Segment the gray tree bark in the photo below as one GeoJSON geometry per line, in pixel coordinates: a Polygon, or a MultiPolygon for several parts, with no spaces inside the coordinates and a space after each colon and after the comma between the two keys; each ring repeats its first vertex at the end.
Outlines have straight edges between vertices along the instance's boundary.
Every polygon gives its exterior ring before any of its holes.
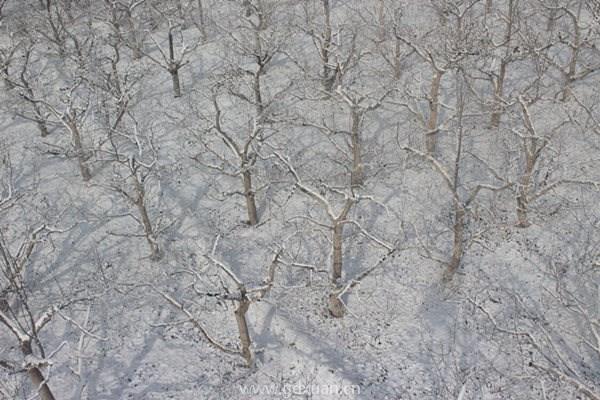
{"type": "Polygon", "coordinates": [[[239,303],[237,308],[234,312],[240,338],[241,349],[240,349],[242,357],[244,358],[248,367],[252,366],[254,357],[251,348],[252,343],[248,327],[246,316],[248,310],[250,305],[250,301],[246,298],[245,299],[245,294],[242,294],[242,298],[239,303]]]}
{"type": "Polygon", "coordinates": [[[426,127],[427,130],[426,135],[426,151],[429,156],[434,156],[437,148],[437,133],[438,125],[439,105],[439,101],[441,81],[444,74],[444,72],[438,70],[434,72],[434,76],[431,85],[429,96],[429,116],[426,127]]]}
{"type": "MultiPolygon", "coordinates": [[[[31,366],[27,368],[27,374],[29,377],[32,384],[39,395],[41,400],[56,400],[49,386],[48,385],[44,376],[40,369],[36,366],[31,366]]],[[[33,355],[32,347],[31,346],[31,342],[27,341],[29,342],[21,343],[21,351],[25,357],[33,355]]]]}
{"type": "Polygon", "coordinates": [[[253,190],[252,184],[252,180],[251,171],[245,170],[242,175],[244,191],[244,195],[246,202],[248,217],[248,223],[253,226],[258,224],[258,216],[255,198],[255,194],[253,190]]]}

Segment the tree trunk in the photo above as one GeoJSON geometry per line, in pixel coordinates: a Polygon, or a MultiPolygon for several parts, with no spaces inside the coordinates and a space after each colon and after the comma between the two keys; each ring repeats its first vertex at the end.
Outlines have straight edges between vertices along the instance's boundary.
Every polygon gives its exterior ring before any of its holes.
{"type": "Polygon", "coordinates": [[[573,43],[571,43],[571,56],[569,62],[569,68],[565,78],[565,84],[564,86],[561,100],[566,101],[568,100],[572,92],[571,86],[575,79],[577,70],[577,64],[581,43],[581,33],[579,25],[579,19],[581,11],[582,1],[579,1],[579,8],[575,17],[570,14],[568,15],[572,18],[573,26],[573,35],[574,33],[573,43]]]}
{"type": "Polygon", "coordinates": [[[553,32],[555,28],[556,24],[556,16],[557,12],[554,8],[550,10],[550,14],[546,25],[546,29],[547,33],[553,32]]]}
{"type": "Polygon", "coordinates": [[[433,156],[435,155],[437,144],[438,118],[439,110],[439,99],[441,82],[444,72],[440,71],[435,71],[430,90],[429,101],[429,106],[430,112],[426,128],[427,129],[426,136],[426,151],[428,155],[433,156]]]}
{"type": "Polygon", "coordinates": [[[202,0],[197,0],[198,8],[198,15],[199,19],[200,31],[202,42],[206,42],[207,38],[207,35],[205,25],[204,9],[203,5],[202,0]]]}
{"type": "Polygon", "coordinates": [[[379,0],[379,4],[377,8],[378,30],[378,40],[383,43],[386,39],[386,35],[385,16],[385,5],[383,0],[379,0]]]}
{"type": "Polygon", "coordinates": [[[493,106],[494,108],[491,118],[490,123],[491,128],[496,128],[499,126],[502,114],[503,114],[502,107],[502,99],[504,91],[504,83],[506,75],[507,63],[505,60],[502,60],[500,66],[498,78],[495,87],[493,106]]]}
{"type": "Polygon", "coordinates": [[[179,77],[179,73],[180,65],[175,61],[175,57],[173,37],[171,28],[168,33],[169,58],[168,70],[172,78],[174,94],[174,97],[177,98],[181,96],[180,82],[179,77]]]}
{"type": "Polygon", "coordinates": [[[522,228],[526,228],[530,226],[530,222],[528,220],[528,200],[525,193],[520,189],[518,194],[516,198],[517,206],[516,210],[517,214],[517,227],[522,228]]]}
{"type": "Polygon", "coordinates": [[[569,98],[572,92],[571,87],[573,81],[568,75],[566,78],[561,97],[561,102],[566,102],[569,98]]]}
{"type": "Polygon", "coordinates": [[[330,60],[329,59],[331,46],[332,34],[330,14],[330,7],[329,0],[322,0],[324,19],[324,23],[323,42],[320,49],[323,66],[323,86],[326,91],[331,91],[335,78],[335,71],[329,64],[330,60]]]}
{"type": "Polygon", "coordinates": [[[49,134],[46,123],[44,119],[40,109],[37,103],[33,103],[34,112],[36,119],[36,123],[40,132],[41,137],[45,137],[49,134]]]}
{"type": "MultiPolygon", "coordinates": [[[[40,369],[36,366],[32,366],[27,368],[27,373],[35,389],[38,393],[41,400],[56,400],[51,390],[46,382],[43,374],[40,369]]],[[[21,351],[25,357],[33,355],[33,353],[30,342],[21,343],[21,351]]]]}
{"type": "Polygon", "coordinates": [[[253,363],[253,356],[251,348],[252,342],[250,336],[246,318],[246,314],[249,308],[250,302],[246,297],[245,299],[245,294],[242,294],[242,300],[240,300],[239,304],[235,312],[235,316],[238,328],[240,339],[241,349],[241,354],[245,361],[247,366],[251,367],[253,363]]]}
{"type": "Polygon", "coordinates": [[[264,71],[263,65],[259,65],[259,69],[254,76],[253,84],[253,88],[255,107],[256,116],[257,120],[262,120],[264,109],[261,87],[261,77],[264,71]]]}
{"type": "Polygon", "coordinates": [[[509,0],[507,14],[508,17],[506,29],[504,37],[504,45],[506,46],[505,55],[501,60],[500,66],[498,74],[498,79],[494,88],[493,111],[490,122],[491,128],[497,128],[499,125],[504,111],[503,109],[502,98],[504,94],[504,86],[506,78],[508,65],[509,65],[511,54],[513,52],[511,44],[513,33],[513,22],[515,15],[515,0],[509,0]]]}
{"type": "Polygon", "coordinates": [[[461,204],[456,200],[454,200],[454,221],[453,232],[454,236],[453,243],[453,249],[452,256],[447,268],[444,279],[446,281],[450,281],[459,267],[464,253],[464,246],[463,242],[464,240],[465,210],[462,204],[461,204]]]}
{"type": "Polygon", "coordinates": [[[179,18],[181,22],[181,29],[184,30],[188,29],[188,20],[186,12],[184,10],[183,3],[182,5],[182,0],[177,0],[176,5],[177,12],[179,16],[179,18]]]}
{"type": "Polygon", "coordinates": [[[252,187],[252,179],[250,171],[247,170],[242,173],[242,177],[243,175],[244,194],[246,201],[248,217],[248,223],[253,226],[258,224],[258,217],[256,204],[255,199],[255,194],[252,187]]]}
{"type": "Polygon", "coordinates": [[[129,36],[128,40],[133,51],[133,56],[134,60],[138,60],[142,58],[143,54],[142,49],[142,44],[140,43],[139,36],[136,30],[134,22],[134,18],[132,14],[128,10],[127,17],[129,33],[128,36],[129,36]]]}
{"type": "MultiPolygon", "coordinates": [[[[51,28],[53,36],[52,40],[56,44],[58,48],[58,52],[61,59],[65,57],[65,39],[62,33],[62,27],[57,26],[53,18],[52,13],[52,2],[49,0],[46,3],[46,9],[48,22],[51,28]]],[[[57,21],[60,22],[60,20],[57,21]]]]}
{"type": "Polygon", "coordinates": [[[135,203],[138,209],[144,230],[145,237],[149,245],[151,252],[151,260],[159,260],[162,256],[160,248],[158,245],[151,221],[145,205],[145,191],[136,174],[134,180],[136,190],[137,198],[135,203]]]}
{"type": "MultiPolygon", "coordinates": [[[[20,74],[20,78],[22,86],[27,94],[27,96],[23,96],[32,106],[38,128],[42,137],[46,137],[49,133],[47,128],[46,121],[39,103],[33,100],[35,97],[34,92],[26,76],[27,68],[30,62],[31,49],[27,49],[24,55],[24,64],[20,74]]],[[[8,68],[6,71],[8,77],[8,68]]]]}
{"type": "Polygon", "coordinates": [[[394,77],[395,80],[399,80],[402,76],[402,60],[401,41],[397,39],[396,39],[395,43],[394,54],[394,63],[393,67],[394,77]]]}
{"type": "Polygon", "coordinates": [[[77,158],[81,176],[84,181],[89,181],[92,177],[89,169],[86,163],[86,157],[82,142],[81,136],[78,128],[75,121],[69,121],[68,124],[69,129],[72,135],[72,141],[74,149],[76,153],[77,158]]]}
{"type": "Polygon", "coordinates": [[[45,137],[49,135],[49,133],[46,125],[45,122],[41,121],[38,120],[36,123],[40,132],[40,136],[43,137],[45,137]]]}
{"type": "Polygon", "coordinates": [[[342,301],[339,296],[340,290],[339,288],[334,288],[330,293],[328,299],[328,310],[333,317],[338,318],[342,318],[345,314],[346,309],[342,301]]]}
{"type": "Polygon", "coordinates": [[[3,17],[3,16],[2,12],[3,8],[7,2],[9,0],[0,0],[0,21],[3,17]]]}
{"type": "Polygon", "coordinates": [[[146,207],[143,203],[138,204],[138,210],[141,216],[144,229],[145,236],[150,248],[151,252],[151,259],[158,260],[162,257],[161,252],[156,240],[146,207]]]}
{"type": "Polygon", "coordinates": [[[486,15],[487,15],[491,14],[493,6],[493,0],[486,0],[485,7],[485,11],[486,15]]]}
{"type": "Polygon", "coordinates": [[[8,77],[9,77],[9,69],[8,65],[5,65],[2,69],[2,75],[4,75],[4,77],[3,79],[5,88],[7,91],[12,89],[14,88],[14,84],[12,83],[8,77]]]}
{"type": "Polygon", "coordinates": [[[181,97],[180,78],[179,80],[178,68],[174,67],[176,68],[170,69],[169,70],[170,75],[171,75],[174,94],[174,97],[177,98],[181,97]]]}
{"type": "Polygon", "coordinates": [[[351,141],[353,160],[352,159],[351,182],[351,187],[360,186],[364,183],[364,171],[362,162],[360,130],[361,114],[357,109],[353,108],[352,111],[351,141]]]}
{"type": "Polygon", "coordinates": [[[334,284],[338,282],[342,278],[343,258],[343,225],[336,221],[334,224],[332,236],[332,272],[331,279],[334,284]]]}
{"type": "Polygon", "coordinates": [[[530,174],[526,173],[520,178],[519,183],[518,194],[516,198],[517,206],[516,210],[517,214],[517,227],[526,228],[530,226],[530,223],[528,219],[528,207],[529,203],[528,194],[529,190],[530,174]]]}
{"type": "Polygon", "coordinates": [[[536,161],[534,156],[527,155],[525,171],[519,180],[518,193],[516,198],[517,206],[516,210],[517,214],[517,227],[526,228],[531,225],[528,219],[529,193],[530,189],[531,179],[536,161]]]}
{"type": "Polygon", "coordinates": [[[577,69],[577,61],[578,53],[577,49],[574,49],[569,62],[569,68],[567,73],[565,74],[563,88],[561,98],[561,102],[566,102],[569,98],[572,92],[571,87],[575,79],[574,79],[577,69]]]}

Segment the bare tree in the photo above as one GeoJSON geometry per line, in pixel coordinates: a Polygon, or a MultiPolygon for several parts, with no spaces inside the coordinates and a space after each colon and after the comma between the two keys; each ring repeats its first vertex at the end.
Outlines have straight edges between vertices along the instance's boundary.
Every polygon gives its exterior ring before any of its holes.
{"type": "Polygon", "coordinates": [[[144,6],[148,0],[105,0],[109,15],[106,16],[118,40],[124,42],[128,47],[132,49],[134,59],[140,59],[143,55],[143,34],[144,28],[147,24],[146,18],[143,17],[145,11],[144,6]]]}
{"type": "Polygon", "coordinates": [[[592,180],[581,179],[576,175],[555,177],[550,170],[542,177],[540,173],[540,164],[544,157],[549,157],[550,153],[554,153],[558,151],[553,146],[553,141],[557,141],[557,136],[571,124],[571,118],[567,116],[552,127],[545,127],[543,132],[539,132],[531,109],[536,101],[519,96],[518,100],[523,122],[524,132],[513,128],[513,133],[517,136],[520,144],[521,164],[518,180],[516,201],[517,205],[517,226],[525,228],[529,226],[528,210],[534,201],[563,185],[591,185],[598,188],[598,183],[592,180]]]}
{"type": "Polygon", "coordinates": [[[32,54],[35,52],[34,45],[30,44],[24,48],[21,60],[22,63],[17,77],[13,77],[9,74],[6,79],[10,82],[11,87],[16,88],[20,93],[20,97],[24,99],[28,104],[31,111],[31,116],[28,115],[29,113],[17,110],[17,115],[35,122],[40,132],[41,137],[47,137],[49,133],[47,124],[48,116],[43,111],[43,105],[36,101],[37,95],[35,91],[36,89],[33,83],[30,70],[32,54]]]}
{"type": "MultiPolygon", "coordinates": [[[[500,54],[498,55],[499,63],[496,71],[490,71],[493,88],[493,109],[490,121],[490,125],[493,129],[498,127],[503,113],[504,102],[505,84],[511,63],[518,61],[523,58],[519,45],[514,43],[515,32],[518,28],[517,22],[519,17],[518,0],[508,0],[507,9],[505,13],[498,9],[498,19],[504,22],[505,28],[500,43],[495,43],[492,38],[492,45],[495,51],[497,49],[500,54]]],[[[493,65],[497,65],[496,58],[492,62],[493,65]]],[[[489,27],[493,30],[493,25],[489,27]]]]}
{"type": "Polygon", "coordinates": [[[428,31],[420,37],[412,37],[400,27],[395,27],[394,36],[412,49],[414,53],[429,66],[433,75],[431,79],[428,93],[426,97],[428,112],[426,116],[417,114],[425,129],[425,150],[428,155],[434,156],[436,152],[437,140],[440,129],[440,111],[442,91],[442,81],[448,72],[458,67],[470,56],[478,55],[479,51],[477,44],[473,39],[477,33],[476,26],[470,23],[477,1],[467,3],[455,4],[449,0],[432,1],[433,8],[439,23],[439,28],[428,31]]]}
{"type": "Polygon", "coordinates": [[[278,71],[276,57],[285,55],[283,50],[288,34],[284,28],[277,30],[278,26],[272,26],[268,24],[280,9],[276,3],[259,3],[248,5],[247,16],[233,29],[229,36],[234,59],[225,72],[216,74],[211,89],[212,113],[208,114],[204,110],[200,110],[201,117],[206,123],[206,129],[201,133],[195,135],[206,151],[196,155],[194,159],[208,168],[230,177],[241,178],[242,190],[233,193],[244,197],[248,219],[248,224],[253,226],[259,223],[256,199],[257,187],[255,180],[258,160],[257,152],[267,141],[278,132],[278,126],[289,117],[284,105],[292,82],[275,83],[269,77],[278,71]],[[252,61],[245,65],[237,61],[246,59],[252,61]],[[229,104],[229,108],[224,108],[223,103],[229,104]],[[224,152],[220,149],[224,143],[224,152]],[[216,134],[217,142],[213,141],[216,134]]]}
{"type": "MultiPolygon", "coordinates": [[[[144,81],[144,70],[128,63],[123,51],[124,42],[118,32],[103,37],[99,44],[104,45],[97,63],[90,69],[90,73],[86,76],[86,80],[94,92],[94,96],[98,99],[99,104],[96,111],[101,117],[99,122],[106,131],[106,139],[112,147],[113,153],[118,156],[119,152],[116,146],[114,136],[127,116],[131,103],[137,100],[135,94],[140,90],[140,86],[144,81]]],[[[113,27],[114,31],[119,31],[118,23],[113,19],[108,19],[107,24],[113,27]]],[[[100,146],[104,145],[102,141],[100,146]]]]}
{"type": "Polygon", "coordinates": [[[323,30],[320,37],[314,40],[314,43],[319,53],[323,66],[322,79],[324,88],[329,91],[331,90],[335,81],[335,70],[330,63],[330,55],[333,47],[332,40],[331,11],[330,0],[321,0],[322,5],[323,23],[323,30]]]}
{"type": "Polygon", "coordinates": [[[87,3],[76,3],[69,0],[41,0],[42,10],[33,9],[31,14],[25,13],[18,19],[22,27],[29,32],[33,42],[46,43],[49,54],[55,54],[63,65],[69,65],[73,64],[84,69],[90,52],[94,46],[94,30],[92,26],[92,14],[87,3]],[[57,53],[52,53],[52,49],[57,53]]]}
{"type": "MultiPolygon", "coordinates": [[[[0,364],[13,372],[26,372],[35,390],[43,400],[55,400],[48,383],[48,377],[44,377],[44,368],[49,366],[52,355],[47,355],[42,340],[41,333],[52,320],[56,313],[62,308],[66,307],[67,303],[41,304],[35,300],[32,291],[35,287],[30,280],[34,276],[31,269],[35,267],[35,257],[41,244],[52,234],[60,232],[56,229],[41,223],[37,228],[24,232],[25,238],[19,242],[18,237],[14,232],[7,239],[7,232],[5,228],[0,229],[0,326],[4,327],[16,342],[23,359],[23,369],[17,364],[4,360],[0,360],[0,364]]],[[[8,151],[4,149],[2,167],[3,177],[3,196],[0,200],[0,212],[6,215],[6,210],[13,207],[19,196],[13,190],[12,166],[8,151]]]]}
{"type": "Polygon", "coordinates": [[[596,245],[588,242],[592,237],[584,238],[590,231],[583,231],[577,236],[582,240],[575,247],[573,255],[578,261],[567,260],[559,251],[541,256],[546,261],[542,269],[544,277],[535,285],[540,285],[544,288],[540,295],[530,296],[531,292],[526,295],[520,291],[503,287],[496,290],[496,295],[483,294],[477,298],[468,299],[493,327],[494,331],[509,340],[508,345],[518,344],[515,348],[521,355],[529,369],[536,372],[539,379],[554,387],[558,393],[576,393],[588,399],[595,400],[600,399],[600,388],[598,384],[598,374],[595,365],[600,358],[600,327],[597,320],[597,287],[598,271],[593,266],[598,249],[596,245]],[[502,301],[502,308],[498,307],[498,300],[502,301]]]}
{"type": "MultiPolygon", "coordinates": [[[[30,237],[21,243],[17,253],[12,253],[4,235],[4,233],[0,234],[0,257],[2,269],[2,285],[0,295],[0,323],[11,333],[18,344],[24,360],[25,369],[33,386],[43,400],[55,400],[54,396],[43,373],[43,368],[49,365],[44,347],[40,338],[40,333],[52,319],[57,311],[63,305],[53,305],[40,312],[34,309],[28,298],[28,290],[25,272],[29,259],[42,238],[53,231],[47,227],[44,224],[31,232],[30,237]]],[[[15,371],[19,369],[14,365],[15,371]]]]}
{"type": "Polygon", "coordinates": [[[359,222],[350,218],[350,212],[360,201],[373,200],[372,196],[367,196],[356,193],[352,186],[343,191],[333,187],[324,187],[335,197],[329,200],[321,191],[311,187],[303,181],[295,168],[286,157],[275,150],[274,156],[281,161],[292,176],[295,185],[301,192],[320,206],[327,216],[327,223],[323,223],[311,217],[301,217],[317,226],[324,227],[331,232],[331,255],[330,280],[332,288],[329,295],[328,308],[333,317],[343,317],[345,313],[345,307],[340,297],[351,287],[346,287],[342,283],[343,268],[344,226],[350,224],[358,228],[362,235],[392,253],[395,250],[393,246],[374,236],[364,229],[359,222]]]}
{"type": "Polygon", "coordinates": [[[200,33],[202,42],[206,42],[208,39],[207,26],[208,20],[206,16],[205,2],[202,0],[197,0],[197,18],[194,22],[198,29],[200,33]]]}
{"type": "Polygon", "coordinates": [[[41,17],[42,19],[41,23],[37,29],[37,33],[39,34],[56,48],[60,57],[63,58],[66,56],[66,45],[67,38],[65,22],[63,16],[62,10],[60,6],[61,2],[60,0],[41,0],[41,4],[43,8],[41,17]]]}
{"type": "Polygon", "coordinates": [[[26,94],[23,95],[27,100],[33,103],[42,105],[54,116],[58,123],[62,124],[70,134],[71,144],[71,150],[60,149],[62,153],[76,158],[81,176],[84,181],[89,181],[92,177],[88,164],[88,160],[91,155],[84,144],[84,138],[82,132],[87,115],[89,104],[89,94],[86,94],[86,90],[81,79],[77,79],[70,87],[63,87],[60,101],[60,105],[54,105],[45,100],[30,97],[26,94]]]}
{"type": "Polygon", "coordinates": [[[179,36],[181,40],[182,45],[178,55],[176,56],[174,40],[174,32],[178,27],[174,25],[173,26],[169,20],[168,39],[168,50],[165,51],[152,34],[150,37],[151,39],[156,46],[161,56],[159,59],[145,50],[142,54],[154,63],[167,71],[171,75],[174,95],[176,98],[181,97],[181,86],[179,72],[181,68],[189,62],[188,55],[195,49],[197,45],[190,46],[186,45],[183,35],[181,31],[179,36]]]}
{"type": "Polygon", "coordinates": [[[376,33],[373,39],[379,56],[384,60],[385,64],[391,71],[392,76],[395,81],[399,81],[408,67],[409,56],[415,51],[410,48],[407,49],[402,40],[393,33],[400,32],[403,21],[403,15],[405,7],[400,3],[394,1],[382,0],[377,0],[376,9],[373,15],[369,15],[365,18],[367,22],[371,22],[375,21],[376,33]]]}
{"type": "MultiPolygon", "coordinates": [[[[216,339],[212,338],[206,329],[190,309],[186,307],[183,301],[177,301],[170,295],[158,289],[154,288],[168,303],[181,311],[192,324],[212,346],[226,353],[240,355],[244,360],[247,367],[253,367],[255,358],[252,340],[248,326],[247,314],[252,304],[259,301],[269,293],[274,284],[275,274],[277,268],[280,251],[275,253],[267,270],[266,278],[257,286],[250,286],[239,278],[229,266],[213,257],[218,241],[218,236],[211,253],[206,255],[207,259],[219,269],[235,287],[235,293],[225,286],[225,293],[214,293],[204,294],[227,301],[231,301],[236,304],[234,314],[238,330],[240,345],[238,349],[232,349],[219,343],[216,339]]],[[[194,276],[197,271],[187,271],[194,276]]]]}
{"type": "MultiPolygon", "coordinates": [[[[334,101],[341,103],[347,109],[348,121],[348,129],[343,129],[339,127],[334,114],[331,118],[324,118],[320,121],[312,121],[306,117],[299,117],[301,126],[306,127],[314,128],[321,132],[327,137],[329,141],[334,142],[337,137],[343,135],[344,139],[348,138],[351,140],[345,140],[349,156],[350,186],[355,187],[362,186],[365,182],[365,165],[363,160],[365,149],[363,142],[365,139],[365,121],[368,115],[383,106],[385,100],[395,89],[390,89],[378,94],[379,98],[374,98],[372,93],[365,95],[360,94],[351,89],[347,89],[339,85],[333,94],[335,96],[334,101]]],[[[314,99],[306,99],[310,101],[314,101],[314,99]]],[[[340,144],[340,148],[345,145],[340,144]]]]}
{"type": "Polygon", "coordinates": [[[464,144],[466,130],[464,121],[465,115],[465,109],[468,105],[462,76],[458,75],[456,79],[456,114],[454,118],[455,150],[453,162],[447,167],[430,155],[409,147],[402,148],[418,156],[427,161],[443,181],[452,198],[452,212],[453,216],[452,227],[452,252],[450,260],[446,263],[447,267],[443,277],[445,281],[451,280],[461,264],[466,246],[467,236],[468,218],[471,206],[482,190],[497,192],[507,188],[513,184],[502,177],[487,163],[481,158],[468,150],[466,154],[472,157],[476,163],[487,170],[494,180],[503,182],[503,185],[496,186],[486,183],[467,182],[463,166],[465,153],[464,144]]]}
{"type": "Polygon", "coordinates": [[[318,0],[318,5],[320,9],[319,16],[315,16],[311,10],[309,1],[304,6],[306,23],[298,28],[310,37],[317,52],[320,66],[319,73],[310,72],[312,65],[305,62],[304,71],[312,78],[316,75],[321,86],[320,92],[326,97],[340,85],[344,75],[357,64],[367,51],[359,40],[360,33],[358,28],[352,24],[353,20],[332,21],[332,8],[329,0],[318,0]],[[323,26],[314,24],[313,20],[320,18],[322,12],[323,26]],[[336,29],[332,30],[335,24],[336,29]]]}
{"type": "Polygon", "coordinates": [[[583,22],[584,0],[568,1],[566,4],[554,5],[539,1],[540,6],[553,14],[552,18],[561,21],[566,18],[565,29],[556,32],[556,38],[552,38],[551,44],[556,44],[562,51],[552,53],[536,49],[536,55],[544,58],[554,70],[562,76],[562,89],[560,97],[562,101],[568,100],[574,84],[581,81],[600,68],[600,62],[598,50],[594,44],[596,37],[590,25],[583,22]],[[552,54],[563,54],[566,52],[570,53],[565,64],[561,59],[552,54]]]}
{"type": "Polygon", "coordinates": [[[0,0],[0,20],[2,19],[4,15],[3,14],[3,10],[6,5],[8,2],[8,0],[0,0]]]}
{"type": "Polygon", "coordinates": [[[352,156],[351,179],[350,186],[359,186],[363,184],[365,179],[364,172],[362,143],[364,134],[362,133],[365,114],[376,110],[382,106],[385,99],[393,90],[388,90],[381,95],[378,99],[371,99],[367,96],[360,96],[345,90],[339,85],[335,92],[346,102],[350,112],[350,147],[352,156]]]}
{"type": "Polygon", "coordinates": [[[15,34],[8,34],[8,45],[6,46],[0,47],[0,73],[5,86],[8,90],[12,89],[13,85],[10,79],[10,74],[9,70],[12,62],[14,62],[15,56],[21,44],[19,41],[15,40],[15,34]]]}
{"type": "Polygon", "coordinates": [[[113,165],[112,176],[107,183],[99,183],[99,185],[120,194],[130,205],[134,207],[137,214],[129,213],[122,216],[132,218],[143,230],[143,234],[139,235],[135,233],[112,233],[115,235],[128,237],[143,236],[150,247],[150,258],[157,261],[162,257],[163,253],[158,241],[158,237],[167,227],[161,226],[162,220],[152,218],[149,209],[150,186],[156,187],[158,155],[154,143],[152,128],[145,128],[143,132],[139,132],[137,120],[133,119],[131,127],[114,131],[114,137],[111,143],[112,147],[102,150],[107,156],[107,160],[113,165]]]}
{"type": "MultiPolygon", "coordinates": [[[[214,121],[209,129],[217,134],[226,146],[230,153],[234,158],[235,162],[230,162],[228,157],[221,156],[216,152],[212,151],[213,155],[218,156],[221,162],[215,165],[210,164],[202,160],[199,155],[194,158],[202,164],[229,176],[241,178],[243,191],[239,192],[245,199],[249,225],[257,225],[259,220],[256,203],[255,194],[256,191],[253,184],[253,175],[252,170],[257,160],[256,154],[253,147],[256,142],[261,142],[262,138],[263,127],[259,120],[254,121],[252,129],[247,136],[239,140],[237,135],[226,130],[222,124],[222,112],[218,97],[218,93],[213,93],[212,102],[215,111],[214,116],[214,121]]],[[[205,141],[205,147],[210,149],[211,145],[205,141]]]]}

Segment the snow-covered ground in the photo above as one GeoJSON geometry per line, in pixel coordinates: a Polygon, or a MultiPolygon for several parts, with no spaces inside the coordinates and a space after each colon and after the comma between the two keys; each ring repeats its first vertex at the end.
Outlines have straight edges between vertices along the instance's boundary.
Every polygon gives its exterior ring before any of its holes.
{"type": "Polygon", "coordinates": [[[538,0],[474,1],[330,1],[332,36],[329,64],[335,86],[325,89],[319,49],[326,37],[322,1],[163,1],[49,2],[50,15],[37,1],[8,0],[1,13],[1,62],[8,67],[0,97],[1,198],[0,205],[0,399],[48,399],[33,385],[17,330],[30,338],[47,385],[56,399],[462,399],[600,399],[600,183],[598,89],[600,30],[583,1],[564,0],[556,8],[538,0]],[[523,52],[509,63],[502,100],[504,109],[499,127],[490,126],[493,75],[508,52],[523,52]],[[432,65],[443,69],[436,126],[437,150],[431,157],[425,154],[425,135],[432,110],[432,65]],[[517,226],[517,202],[527,157],[540,152],[531,172],[527,228],[517,226]],[[182,96],[173,98],[172,78],[159,51],[168,52],[169,23],[173,28],[175,59],[187,46],[179,71],[182,96]],[[250,367],[244,359],[236,316],[245,295],[252,299],[246,315],[253,358],[250,367]],[[455,249],[456,216],[459,205],[465,212],[461,264],[448,280],[447,265],[455,249]],[[332,283],[333,224],[343,224],[343,273],[332,283]],[[66,122],[74,114],[92,179],[82,181],[73,133],[66,122]],[[259,223],[251,227],[242,175],[251,172],[259,223]],[[568,65],[573,47],[579,52],[569,97],[562,101],[564,80],[558,64],[568,65]],[[339,291],[346,315],[336,319],[328,309],[328,296],[339,291]],[[515,31],[505,44],[506,8],[516,2],[515,31]],[[364,184],[350,185],[357,148],[365,176],[364,184]],[[46,119],[50,134],[43,138],[33,118],[35,104],[46,119]],[[52,23],[67,30],[63,47],[53,41],[52,23]],[[122,30],[120,40],[109,23],[112,3],[122,30]],[[31,50],[26,76],[33,92],[28,92],[21,77],[27,48],[31,50]],[[53,318],[37,333],[35,320],[50,309],[53,318]],[[390,64],[398,53],[402,76],[394,76],[390,64]],[[143,44],[141,59],[134,58],[135,34],[143,44]],[[571,26],[573,16],[582,35],[576,39],[571,26]],[[145,226],[140,203],[148,215],[152,232],[145,226]],[[160,249],[160,258],[151,256],[153,240],[160,249]],[[548,29],[546,15],[556,18],[556,27],[548,29]],[[207,37],[202,38],[200,3],[207,37]]]}

